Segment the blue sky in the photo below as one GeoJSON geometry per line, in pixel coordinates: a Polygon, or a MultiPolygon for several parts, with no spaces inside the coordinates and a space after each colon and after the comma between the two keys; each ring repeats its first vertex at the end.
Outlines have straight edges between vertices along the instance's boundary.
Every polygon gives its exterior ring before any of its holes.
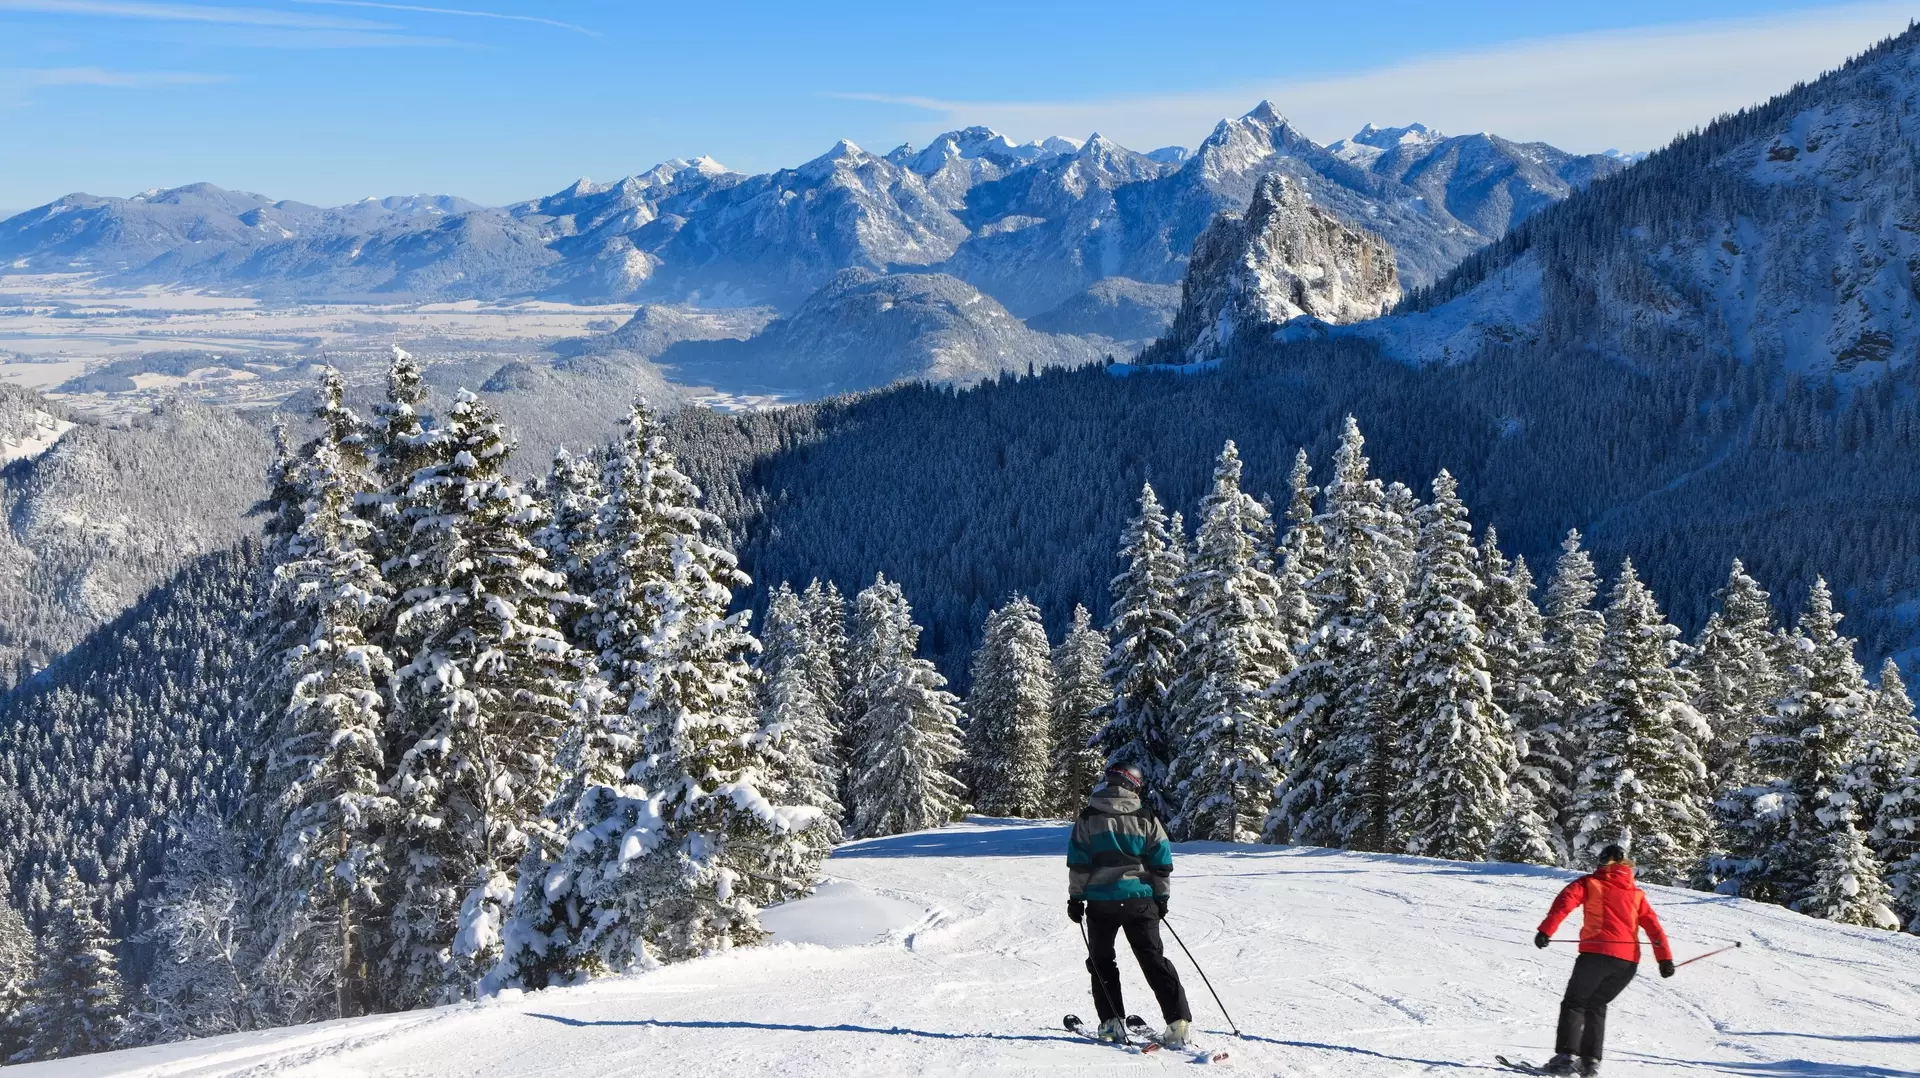
{"type": "Polygon", "coordinates": [[[985,122],[1021,139],[1098,130],[1134,148],[1197,143],[1215,120],[1269,97],[1308,134],[1327,142],[1370,120],[1543,139],[1577,150],[1652,148],[1686,127],[1786,88],[1907,25],[1920,3],[1820,3],[1807,0],[1611,0],[1607,4],[1500,0],[1220,3],[868,2],[768,3],[282,0],[171,2],[167,0],[0,0],[0,207],[21,209],[75,190],[114,195],[202,180],[327,205],[371,195],[432,191],[499,203],[557,190],[581,174],[611,180],[669,157],[707,154],[746,172],[801,163],[844,137],[878,151],[966,123],[985,122]]]}

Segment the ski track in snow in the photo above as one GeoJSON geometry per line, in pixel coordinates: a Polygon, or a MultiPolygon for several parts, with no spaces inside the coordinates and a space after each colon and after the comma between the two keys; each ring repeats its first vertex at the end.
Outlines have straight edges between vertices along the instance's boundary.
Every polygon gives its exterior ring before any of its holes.
{"type": "MultiPolygon", "coordinates": [[[[607,1075],[1029,1075],[1054,1077],[1181,1073],[1194,1064],[1184,1055],[1127,1056],[1061,1031],[1062,1014],[1093,1015],[1079,934],[1065,918],[1064,824],[978,819],[943,830],[854,843],[836,853],[820,895],[768,913],[780,942],[586,987],[12,1068],[8,1078],[308,1075],[426,1078],[503,1074],[565,1078],[607,1075]]],[[[1545,1059],[1572,948],[1533,949],[1531,931],[1570,873],[1517,866],[1465,864],[1304,848],[1178,844],[1170,921],[1206,967],[1246,1037],[1237,1041],[1171,935],[1166,942],[1187,986],[1202,1044],[1231,1050],[1234,1073],[1294,1076],[1502,1074],[1492,1057],[1545,1059]]],[[[1611,1011],[1607,1075],[1723,1075],[1804,1078],[1920,1078],[1920,939],[1817,922],[1781,909],[1690,892],[1650,888],[1682,959],[1738,939],[1745,949],[1659,980],[1651,961],[1611,1011]]],[[[1123,947],[1126,1006],[1158,1024],[1157,1008],[1123,947]]]]}

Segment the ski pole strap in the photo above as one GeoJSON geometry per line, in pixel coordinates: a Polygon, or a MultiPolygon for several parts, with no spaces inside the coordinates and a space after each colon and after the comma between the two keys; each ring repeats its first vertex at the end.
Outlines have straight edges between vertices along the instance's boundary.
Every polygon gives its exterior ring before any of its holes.
{"type": "Polygon", "coordinates": [[[1716,949],[1675,964],[1675,969],[1730,951],[1739,949],[1744,945],[1740,942],[1736,942],[1728,946],[1716,949]]]}

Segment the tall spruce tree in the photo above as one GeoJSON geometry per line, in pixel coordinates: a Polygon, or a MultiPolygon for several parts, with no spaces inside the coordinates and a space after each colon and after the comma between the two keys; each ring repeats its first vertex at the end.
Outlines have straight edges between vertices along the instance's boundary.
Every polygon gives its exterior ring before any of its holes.
{"type": "Polygon", "coordinates": [[[1475,606],[1484,634],[1484,646],[1494,703],[1509,717],[1516,751],[1515,765],[1509,779],[1509,807],[1489,855],[1494,860],[1549,865],[1566,863],[1567,845],[1554,817],[1545,810],[1564,786],[1564,759],[1559,756],[1555,735],[1562,721],[1557,700],[1545,691],[1541,678],[1545,645],[1543,615],[1532,599],[1534,580],[1524,558],[1508,560],[1500,548],[1496,530],[1488,526],[1478,550],[1478,566],[1483,585],[1475,606]]]}
{"type": "MultiPolygon", "coordinates": [[[[387,698],[392,663],[370,636],[383,619],[390,596],[370,548],[373,526],[355,509],[359,498],[373,488],[353,427],[337,421],[328,425],[304,467],[311,493],[275,574],[276,602],[292,614],[294,643],[282,653],[279,675],[289,689],[278,714],[272,716],[259,814],[264,854],[260,881],[269,961],[293,972],[288,981],[308,991],[287,1017],[295,1022],[356,1014],[374,1002],[369,977],[370,944],[385,916],[380,833],[394,816],[395,803],[384,787],[387,698]]],[[[339,411],[339,384],[331,381],[322,399],[339,411]]]]}
{"type": "Polygon", "coordinates": [[[577,456],[564,449],[557,451],[540,492],[550,511],[549,519],[534,535],[535,542],[545,551],[548,568],[566,578],[568,591],[582,601],[568,604],[558,615],[575,646],[588,647],[588,643],[578,637],[575,624],[585,600],[590,599],[595,587],[591,569],[600,550],[598,527],[605,500],[602,478],[603,464],[595,455],[577,456]]]}
{"type": "Polygon", "coordinates": [[[1181,838],[1234,842],[1256,840],[1267,818],[1276,777],[1271,763],[1277,746],[1272,703],[1265,690],[1293,665],[1293,649],[1278,631],[1281,597],[1269,554],[1273,544],[1272,526],[1266,507],[1240,488],[1242,465],[1236,446],[1229,440],[1217,460],[1212,490],[1203,500],[1195,547],[1181,586],[1190,614],[1181,634],[1186,641],[1185,668],[1177,694],[1174,755],[1169,776],[1178,805],[1168,827],[1181,838]]]}
{"type": "Polygon", "coordinates": [[[1184,617],[1178,583],[1184,570],[1177,538],[1150,484],[1142,487],[1139,514],[1128,524],[1118,554],[1125,567],[1111,582],[1112,603],[1108,634],[1112,642],[1104,673],[1113,697],[1104,712],[1099,744],[1109,766],[1138,768],[1145,780],[1148,804],[1163,818],[1173,813],[1167,777],[1173,751],[1171,697],[1183,652],[1180,632],[1184,617]]]}
{"type": "Polygon", "coordinates": [[[431,435],[441,462],[416,470],[400,510],[406,544],[392,561],[405,567],[406,590],[397,595],[393,635],[410,660],[396,672],[394,723],[399,748],[391,787],[401,814],[390,855],[398,895],[392,918],[386,975],[400,1006],[462,997],[497,957],[499,923],[511,894],[511,877],[559,784],[553,752],[568,726],[581,675],[552,612],[566,580],[548,568],[531,535],[544,521],[544,510],[504,471],[512,446],[491,407],[463,391],[431,435]]]}
{"type": "Polygon", "coordinates": [[[810,889],[820,850],[804,833],[825,815],[815,808],[776,805],[760,787],[773,781],[765,742],[753,736],[758,727],[749,658],[757,648],[742,613],[728,614],[734,589],[750,582],[719,538],[719,519],[701,507],[699,490],[678,468],[649,406],[636,401],[610,465],[601,535],[605,548],[595,567],[595,633],[603,669],[638,741],[626,777],[650,796],[659,822],[638,859],[605,868],[606,874],[632,873],[613,910],[584,912],[587,923],[619,916],[640,927],[641,949],[625,943],[617,957],[627,969],[653,955],[672,962],[762,939],[755,907],[810,889]]]}
{"type": "Polygon", "coordinates": [[[1394,831],[1406,835],[1406,853],[1459,860],[1484,861],[1508,809],[1508,780],[1518,765],[1510,720],[1493,697],[1493,684],[1474,601],[1483,587],[1473,565],[1475,558],[1466,511],[1452,476],[1443,470],[1433,483],[1433,502],[1420,508],[1414,590],[1408,605],[1408,634],[1398,643],[1403,653],[1397,664],[1404,682],[1397,704],[1409,779],[1393,797],[1394,831]]]}
{"type": "Polygon", "coordinates": [[[1054,812],[1070,816],[1082,807],[1106,764],[1094,741],[1101,728],[1101,717],[1113,699],[1103,672],[1110,649],[1106,635],[1092,625],[1091,616],[1084,606],[1076,606],[1071,627],[1052,655],[1055,688],[1051,732],[1053,752],[1049,784],[1054,812]]]}
{"type": "Polygon", "coordinates": [[[1540,808],[1555,824],[1570,849],[1580,829],[1572,806],[1587,747],[1583,743],[1580,719],[1598,699],[1594,673],[1606,629],[1605,617],[1592,607],[1599,590],[1591,557],[1581,546],[1580,532],[1569,530],[1544,595],[1544,644],[1537,668],[1541,707],[1527,722],[1529,744],[1524,766],[1542,794],[1540,808]]]}
{"type": "Polygon", "coordinates": [[[1055,687],[1049,644],[1038,606],[1017,593],[1011,600],[988,616],[982,645],[974,655],[972,690],[967,700],[966,767],[976,810],[988,815],[1035,818],[1050,812],[1055,800],[1047,786],[1052,752],[1050,732],[1055,687]]]}
{"type": "Polygon", "coordinates": [[[1382,483],[1371,475],[1358,422],[1348,416],[1317,522],[1327,547],[1327,564],[1311,586],[1311,599],[1320,616],[1299,667],[1277,680],[1270,692],[1278,708],[1285,763],[1266,837],[1269,841],[1379,849],[1390,843],[1386,806],[1392,789],[1393,752],[1397,739],[1389,710],[1378,709],[1380,682],[1390,645],[1400,632],[1399,598],[1404,592],[1399,529],[1382,483]]]}
{"type": "Polygon", "coordinates": [[[853,750],[849,760],[853,795],[851,836],[865,838],[936,827],[957,820],[966,807],[964,785],[951,771],[961,757],[958,701],[943,689],[945,681],[928,661],[915,655],[921,631],[899,586],[880,576],[856,597],[852,641],[853,750]]]}
{"type": "Polygon", "coordinates": [[[44,932],[36,975],[28,987],[22,1014],[29,1031],[27,1051],[30,1059],[47,1060],[108,1050],[118,1046],[127,1028],[127,1010],[124,988],[114,952],[119,945],[96,914],[94,895],[71,867],[62,880],[52,917],[44,932]]]}
{"type": "Polygon", "coordinates": [[[1920,934],[1920,756],[1915,756],[1908,764],[1880,808],[1877,827],[1872,837],[1874,848],[1885,866],[1893,904],[1899,919],[1909,932],[1920,934]]]}
{"type": "Polygon", "coordinates": [[[1713,731],[1707,757],[1712,786],[1717,793],[1746,785],[1748,744],[1754,733],[1756,718],[1770,709],[1786,688],[1776,662],[1778,646],[1769,596],[1736,558],[1719,596],[1719,606],[1702,630],[1688,665],[1699,686],[1694,705],[1713,731]]]}
{"type": "Polygon", "coordinates": [[[23,916],[0,888],[0,1065],[12,1061],[16,1055],[24,1057],[28,1044],[29,1029],[24,1011],[29,998],[28,991],[36,976],[36,941],[23,916]]]}
{"type": "Polygon", "coordinates": [[[775,784],[784,802],[818,807],[824,815],[819,825],[807,832],[812,840],[828,848],[842,840],[844,811],[838,799],[842,762],[839,733],[818,690],[812,659],[809,619],[799,597],[784,581],[771,601],[763,637],[759,682],[761,695],[761,735],[766,738],[774,761],[775,784]]]}
{"type": "Polygon", "coordinates": [[[1670,884],[1684,882],[1694,868],[1708,837],[1708,780],[1701,750],[1711,733],[1692,706],[1693,681],[1679,664],[1678,630],[1664,620],[1649,589],[1640,581],[1630,561],[1623,563],[1605,614],[1605,631],[1592,672],[1595,699],[1582,717],[1582,738],[1588,754],[1576,786],[1574,809],[1578,826],[1574,846],[1577,861],[1590,864],[1604,846],[1617,843],[1630,849],[1644,880],[1670,884]]]}
{"type": "Polygon", "coordinates": [[[1883,663],[1878,686],[1869,693],[1869,703],[1857,733],[1845,787],[1857,809],[1860,831],[1870,834],[1877,830],[1884,801],[1899,788],[1901,777],[1920,753],[1920,724],[1916,723],[1915,711],[1896,662],[1890,658],[1883,663]]]}
{"type": "Polygon", "coordinates": [[[1729,853],[1716,860],[1713,873],[1722,892],[1782,904],[1820,917],[1836,912],[1858,922],[1861,910],[1836,898],[1833,888],[1846,878],[1861,879],[1863,857],[1875,860],[1872,876],[1885,874],[1858,834],[1859,807],[1849,786],[1871,707],[1870,691],[1854,654],[1854,641],[1838,632],[1840,616],[1825,581],[1817,579],[1793,635],[1785,679],[1790,688],[1770,713],[1759,718],[1752,743],[1750,784],[1723,797],[1721,811],[1729,853]]]}

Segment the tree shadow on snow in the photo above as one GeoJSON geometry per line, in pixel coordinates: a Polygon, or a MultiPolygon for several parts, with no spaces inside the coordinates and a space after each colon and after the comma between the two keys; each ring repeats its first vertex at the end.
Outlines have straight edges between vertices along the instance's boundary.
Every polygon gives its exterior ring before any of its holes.
{"type": "Polygon", "coordinates": [[[834,851],[832,859],[912,857],[1018,857],[1039,856],[1065,858],[1069,828],[1064,824],[1029,821],[971,818],[969,823],[990,825],[984,829],[922,831],[850,843],[834,851]]]}
{"type": "Polygon", "coordinates": [[[903,1027],[869,1027],[850,1024],[818,1025],[730,1020],[608,1019],[588,1020],[537,1012],[523,1012],[529,1017],[542,1019],[573,1027],[652,1027],[666,1029],[726,1029],[801,1032],[842,1032],[880,1034],[955,1041],[985,1040],[1039,1042],[1077,1041],[1082,1038],[1067,1034],[1039,1035],[947,1032],[919,1030],[903,1027]]]}
{"type": "MultiPolygon", "coordinates": [[[[1823,1062],[1801,1059],[1792,1059],[1769,1062],[1688,1060],[1633,1052],[1632,1057],[1650,1062],[1705,1070],[1716,1073],[1754,1078],[1920,1078],[1920,1072],[1868,1065],[1823,1062]]],[[[1837,1036],[1827,1039],[1866,1041],[1914,1041],[1912,1037],[1847,1037],[1837,1036]]]]}

